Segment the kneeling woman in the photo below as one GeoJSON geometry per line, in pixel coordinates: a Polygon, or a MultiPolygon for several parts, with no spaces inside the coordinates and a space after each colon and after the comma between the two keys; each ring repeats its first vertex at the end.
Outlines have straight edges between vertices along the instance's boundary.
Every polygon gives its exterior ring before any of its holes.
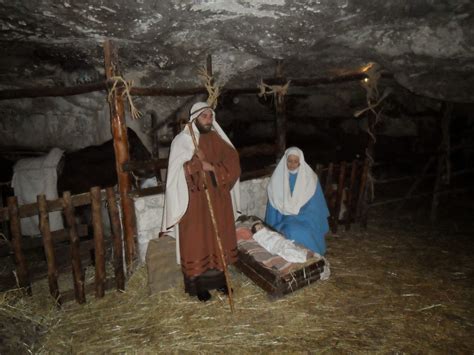
{"type": "Polygon", "coordinates": [[[284,155],[277,166],[270,180],[268,188],[268,201],[265,222],[290,239],[321,255],[326,253],[325,235],[329,230],[328,220],[329,212],[317,175],[305,161],[303,153],[299,148],[291,147],[286,150],[284,155]]]}

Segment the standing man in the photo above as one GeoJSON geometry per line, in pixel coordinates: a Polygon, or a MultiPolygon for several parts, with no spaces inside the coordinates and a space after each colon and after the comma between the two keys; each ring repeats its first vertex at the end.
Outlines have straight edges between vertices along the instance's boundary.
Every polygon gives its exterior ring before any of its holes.
{"type": "Polygon", "coordinates": [[[177,260],[181,265],[184,278],[185,292],[204,302],[212,298],[208,290],[217,289],[224,293],[228,294],[224,271],[212,221],[205,190],[207,188],[212,204],[224,255],[227,265],[234,263],[237,259],[237,251],[235,221],[239,208],[239,186],[240,166],[238,153],[227,136],[216,121],[214,111],[206,102],[198,102],[192,106],[188,124],[174,139],[171,145],[166,185],[165,204],[162,226],[162,232],[175,232],[177,251],[177,260]],[[190,129],[192,129],[199,147],[196,151],[190,129]]]}

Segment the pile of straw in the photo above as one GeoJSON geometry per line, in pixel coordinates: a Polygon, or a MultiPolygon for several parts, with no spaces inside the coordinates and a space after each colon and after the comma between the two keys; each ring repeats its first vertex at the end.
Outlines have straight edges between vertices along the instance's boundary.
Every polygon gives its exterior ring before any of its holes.
{"type": "Polygon", "coordinates": [[[0,354],[12,349],[37,353],[70,353],[135,352],[166,353],[182,352],[239,353],[274,353],[312,351],[320,353],[327,351],[428,352],[472,352],[474,345],[471,335],[474,329],[474,306],[472,243],[468,244],[468,236],[452,240],[442,238],[427,228],[406,223],[397,227],[388,227],[387,210],[371,214],[371,221],[379,221],[366,231],[356,229],[329,236],[327,257],[331,264],[332,275],[329,281],[319,281],[279,300],[270,300],[265,293],[244,276],[232,269],[236,314],[231,315],[226,298],[214,292],[211,302],[202,303],[184,294],[182,283],[169,290],[149,297],[146,285],[146,269],[139,268],[128,282],[126,293],[109,291],[103,299],[96,300],[90,295],[85,306],[69,302],[58,311],[49,299],[46,281],[33,285],[33,298],[20,297],[19,292],[3,293],[0,298],[0,354]]]}

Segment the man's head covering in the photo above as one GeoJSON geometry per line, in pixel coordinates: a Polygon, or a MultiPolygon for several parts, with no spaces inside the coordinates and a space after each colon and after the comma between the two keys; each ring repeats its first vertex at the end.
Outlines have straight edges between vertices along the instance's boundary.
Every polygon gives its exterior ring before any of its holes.
{"type": "Polygon", "coordinates": [[[298,147],[291,147],[286,150],[284,155],[280,161],[271,177],[267,190],[270,204],[282,214],[289,215],[297,215],[301,209],[315,193],[317,185],[317,175],[305,161],[303,152],[298,147]],[[287,160],[289,155],[295,155],[299,157],[300,163],[295,185],[292,193],[291,193],[289,181],[289,171],[287,165],[287,160]]]}
{"type": "Polygon", "coordinates": [[[211,110],[213,118],[213,122],[215,119],[215,111],[205,102],[197,102],[191,107],[190,112],[189,121],[191,122],[198,117],[201,113],[207,109],[211,110]]]}

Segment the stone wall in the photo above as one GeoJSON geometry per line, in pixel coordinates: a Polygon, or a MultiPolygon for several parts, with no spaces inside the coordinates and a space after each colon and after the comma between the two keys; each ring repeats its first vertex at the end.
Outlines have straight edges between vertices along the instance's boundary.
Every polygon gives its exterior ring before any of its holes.
{"type": "MultiPolygon", "coordinates": [[[[136,213],[138,241],[138,248],[140,261],[144,262],[149,241],[153,239],[158,238],[162,220],[163,213],[164,197],[163,193],[156,195],[138,198],[134,199],[136,213]]],[[[240,186],[241,198],[241,209],[243,214],[254,215],[264,219],[265,209],[267,198],[266,189],[269,177],[255,179],[241,182],[240,186]]]]}

